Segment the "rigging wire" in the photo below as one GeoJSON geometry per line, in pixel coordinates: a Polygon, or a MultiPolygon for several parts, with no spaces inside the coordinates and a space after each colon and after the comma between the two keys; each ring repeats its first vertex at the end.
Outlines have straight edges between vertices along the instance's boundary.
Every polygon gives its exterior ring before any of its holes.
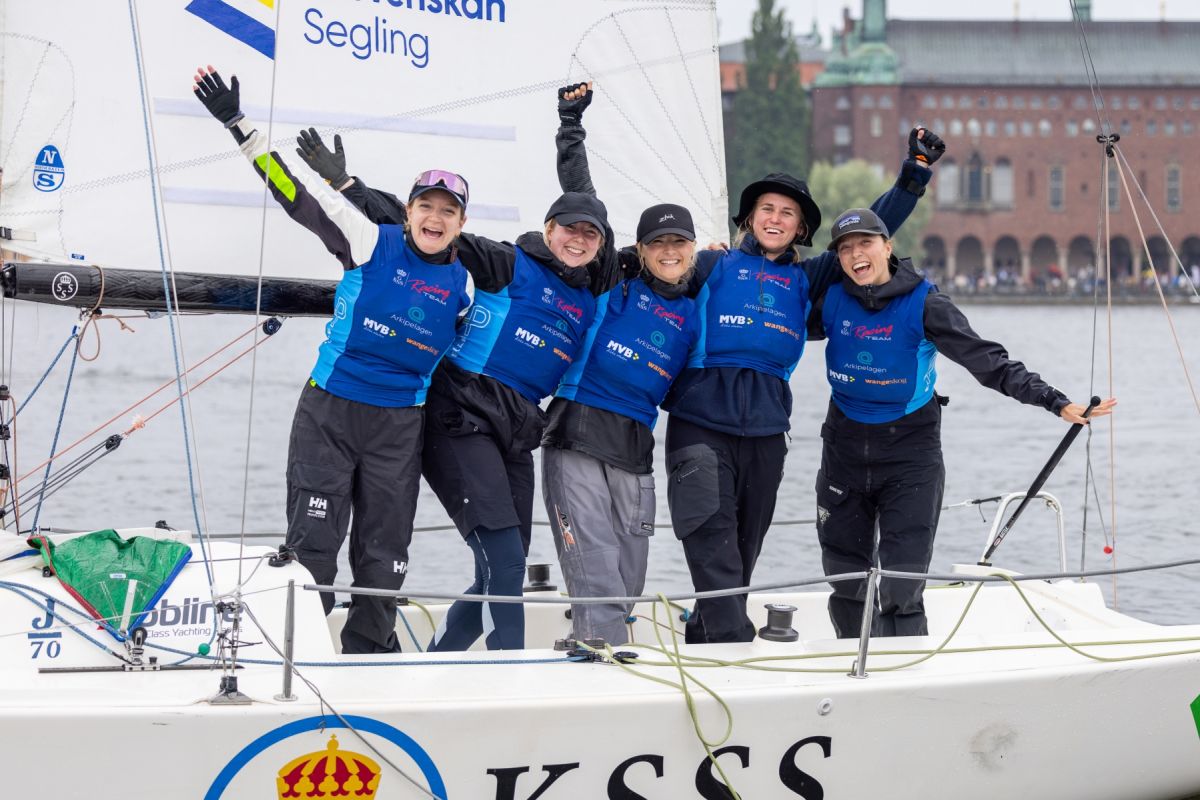
{"type": "MultiPolygon", "coordinates": [[[[85,442],[104,428],[138,408],[139,406],[177,382],[178,375],[167,381],[135,402],[86,433],[71,444],[54,453],[49,460],[57,458],[85,442]]],[[[189,393],[201,387],[249,353],[267,339],[256,342],[231,358],[223,364],[194,384],[190,384],[189,393]]],[[[170,400],[154,411],[145,416],[137,415],[129,428],[120,434],[124,439],[141,428],[179,401],[177,397],[170,400]]],[[[228,342],[197,363],[188,368],[189,373],[194,371],[254,331],[252,328],[228,342]]],[[[42,462],[24,475],[19,476],[18,482],[25,480],[48,462],[42,462]]]]}
{"type": "MultiPolygon", "coordinates": [[[[1105,272],[1107,333],[1108,397],[1115,397],[1114,383],[1115,377],[1113,358],[1112,267],[1110,209],[1107,201],[1110,189],[1108,163],[1111,159],[1113,129],[1107,114],[1107,108],[1081,15],[1075,0],[1068,0],[1077,32],[1084,68],[1093,100],[1093,112],[1103,136],[1098,138],[1105,147],[1103,160],[1101,202],[1105,243],[1105,272]]],[[[1112,580],[1113,609],[1118,608],[1117,564],[1116,465],[1117,461],[1115,431],[1116,421],[1110,417],[1107,427],[1109,440],[1110,533],[1111,539],[1106,535],[1106,540],[1111,541],[1109,556],[1113,567],[1112,580]]],[[[1093,353],[1095,346],[1095,324],[1093,330],[1093,353]]],[[[1090,446],[1087,453],[1090,459],[1090,446]]]]}
{"type": "MultiPolygon", "coordinates": [[[[158,182],[157,165],[158,161],[152,117],[149,112],[143,50],[137,8],[137,0],[129,0],[128,7],[137,75],[139,97],[141,105],[148,163],[152,205],[154,213],[160,268],[162,272],[164,295],[171,338],[179,399],[183,402],[185,379],[180,365],[186,360],[180,353],[182,330],[177,333],[174,309],[177,304],[177,297],[172,266],[169,262],[169,243],[166,238],[165,221],[158,182]]],[[[185,457],[196,532],[204,557],[208,558],[207,546],[197,503],[197,471],[194,467],[192,453],[192,440],[189,434],[188,415],[191,404],[180,402],[180,413],[184,436],[185,457]]],[[[212,569],[205,563],[211,592],[215,593],[212,569]]]]}
{"type": "MultiPolygon", "coordinates": [[[[1196,410],[1200,415],[1200,400],[1190,373],[1180,339],[1162,289],[1157,269],[1132,195],[1126,175],[1126,169],[1122,166],[1123,158],[1118,162],[1118,174],[1121,180],[1122,187],[1130,204],[1130,210],[1132,214],[1141,239],[1149,267],[1153,276],[1153,282],[1168,322],[1171,334],[1179,356],[1181,364],[1196,410]]],[[[1119,147],[1114,145],[1114,149],[1119,153],[1119,147]]]]}
{"type": "MultiPolygon", "coordinates": [[[[268,151],[261,197],[261,214],[255,313],[256,324],[261,318],[261,306],[266,244],[266,227],[268,207],[271,201],[270,182],[266,175],[270,173],[273,165],[269,145],[274,124],[277,78],[279,60],[277,52],[272,61],[267,126],[268,151]]],[[[254,406],[257,370],[257,347],[251,359],[248,392],[247,420],[240,529],[239,552],[244,552],[247,508],[249,495],[252,437],[254,426],[254,406]]],[[[282,2],[275,5],[275,32],[279,35],[282,2]]],[[[241,563],[239,560],[237,586],[242,587],[241,563]]],[[[255,344],[259,343],[257,324],[255,330],[255,344]]]]}

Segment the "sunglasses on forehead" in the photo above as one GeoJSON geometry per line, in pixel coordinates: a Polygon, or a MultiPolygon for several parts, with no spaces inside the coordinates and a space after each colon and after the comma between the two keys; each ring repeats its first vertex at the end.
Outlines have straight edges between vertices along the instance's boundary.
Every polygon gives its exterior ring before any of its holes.
{"type": "Polygon", "coordinates": [[[452,172],[441,170],[428,170],[418,175],[414,181],[412,189],[416,190],[434,188],[442,188],[461,197],[465,204],[468,199],[469,193],[468,184],[462,176],[452,172]]]}

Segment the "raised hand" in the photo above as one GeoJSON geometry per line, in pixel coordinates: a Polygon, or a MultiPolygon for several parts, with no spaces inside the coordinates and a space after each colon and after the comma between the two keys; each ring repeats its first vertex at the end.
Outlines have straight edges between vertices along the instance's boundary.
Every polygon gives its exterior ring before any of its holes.
{"type": "Polygon", "coordinates": [[[558,113],[561,122],[580,124],[584,110],[589,106],[593,96],[592,82],[584,82],[561,87],[558,91],[558,113]]]}
{"type": "Polygon", "coordinates": [[[946,146],[943,140],[931,131],[922,127],[916,127],[910,132],[908,141],[909,157],[925,164],[930,165],[937,161],[945,152],[946,146]]]}
{"type": "Polygon", "coordinates": [[[340,190],[350,179],[346,171],[346,158],[339,134],[334,135],[334,152],[329,151],[314,127],[307,130],[302,130],[297,138],[297,153],[311,168],[334,188],[340,190]]]}
{"type": "Polygon", "coordinates": [[[210,113],[228,129],[245,117],[240,108],[238,77],[233,76],[228,87],[213,66],[209,65],[207,69],[199,67],[194,77],[193,92],[210,113]]]}

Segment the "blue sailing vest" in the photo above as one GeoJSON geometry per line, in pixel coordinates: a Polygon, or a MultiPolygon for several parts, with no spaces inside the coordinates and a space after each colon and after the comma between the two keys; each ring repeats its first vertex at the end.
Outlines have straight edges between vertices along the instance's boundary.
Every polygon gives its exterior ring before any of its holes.
{"type": "Polygon", "coordinates": [[[884,423],[896,420],[924,406],[933,396],[936,377],[934,344],[925,338],[923,319],[925,299],[933,285],[923,279],[911,292],[891,299],[881,311],[870,312],[838,284],[829,289],[824,300],[823,325],[828,341],[826,348],[827,375],[835,404],[851,419],[865,423],[884,423]]]}
{"type": "Polygon", "coordinates": [[[448,354],[449,360],[466,371],[487,375],[514,389],[535,404],[552,392],[574,359],[595,312],[596,300],[587,287],[571,287],[516,246],[513,280],[497,293],[477,291],[474,304],[448,354]]]}
{"type": "Polygon", "coordinates": [[[326,327],[326,338],[319,348],[318,360],[311,374],[312,381],[322,389],[343,398],[381,407],[405,407],[423,404],[433,370],[454,339],[458,314],[472,302],[467,291],[469,276],[459,260],[443,265],[426,263],[407,245],[402,226],[380,225],[378,241],[370,259],[356,269],[345,272],[335,292],[334,316],[326,327]]]}
{"type": "Polygon", "coordinates": [[[719,259],[696,299],[697,315],[701,324],[700,335],[690,354],[687,367],[745,367],[788,380],[803,352],[806,341],[806,321],[810,306],[808,281],[804,270],[796,264],[778,265],[761,256],[733,250],[719,259]]]}
{"type": "Polygon", "coordinates": [[[623,415],[653,428],[658,418],[658,407],[675,377],[685,365],[688,352],[699,333],[694,301],[686,297],[667,299],[657,295],[641,278],[625,281],[598,299],[595,318],[575,362],[563,377],[556,396],[623,415]]]}

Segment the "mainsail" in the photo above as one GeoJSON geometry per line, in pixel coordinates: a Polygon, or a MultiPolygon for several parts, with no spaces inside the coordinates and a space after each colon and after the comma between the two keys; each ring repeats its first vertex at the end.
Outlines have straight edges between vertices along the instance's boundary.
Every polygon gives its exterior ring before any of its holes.
{"type": "Polygon", "coordinates": [[[190,77],[197,66],[211,64],[241,80],[243,109],[286,156],[301,126],[343,135],[351,174],[361,174],[371,185],[403,193],[417,171],[433,166],[466,174],[473,190],[467,230],[503,239],[542,226],[547,205],[558,193],[554,159],[555,89],[571,81],[594,79],[598,95],[587,119],[593,176],[619,239],[630,241],[641,209],[656,202],[678,202],[691,207],[701,236],[724,238],[726,206],[714,3],[710,0],[572,0],[568,8],[541,0],[128,0],[0,0],[0,55],[3,65],[0,111],[0,227],[5,249],[108,267],[336,279],[341,271],[320,246],[273,205],[228,137],[192,96],[190,77]]]}

